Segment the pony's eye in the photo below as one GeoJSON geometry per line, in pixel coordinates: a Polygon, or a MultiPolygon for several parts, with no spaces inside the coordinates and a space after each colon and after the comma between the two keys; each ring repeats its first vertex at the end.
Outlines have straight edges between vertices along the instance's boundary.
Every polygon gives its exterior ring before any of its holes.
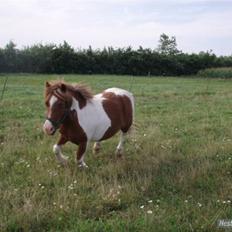
{"type": "Polygon", "coordinates": [[[47,102],[45,102],[45,104],[48,108],[49,107],[49,103],[47,102]]]}

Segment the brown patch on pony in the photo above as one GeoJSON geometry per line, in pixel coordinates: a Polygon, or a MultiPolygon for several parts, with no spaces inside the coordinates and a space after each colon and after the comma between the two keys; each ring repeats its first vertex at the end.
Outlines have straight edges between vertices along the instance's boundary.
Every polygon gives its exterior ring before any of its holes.
{"type": "Polygon", "coordinates": [[[133,120],[133,112],[131,100],[125,95],[123,96],[110,92],[103,92],[103,96],[105,99],[102,104],[104,109],[111,121],[111,127],[109,128],[108,129],[104,135],[101,140],[104,140],[111,137],[117,132],[120,130],[125,133],[129,130],[132,124],[133,120]]]}
{"type": "Polygon", "coordinates": [[[93,98],[93,95],[91,89],[87,86],[83,84],[75,84],[71,85],[63,81],[52,81],[51,83],[47,82],[46,81],[45,96],[45,103],[48,107],[49,105],[49,99],[50,99],[52,95],[54,95],[59,99],[64,101],[68,103],[70,103],[70,102],[73,96],[79,103],[79,106],[81,110],[87,103],[87,101],[93,98]]]}
{"type": "Polygon", "coordinates": [[[72,142],[78,145],[83,142],[85,142],[87,141],[87,137],[84,131],[80,125],[78,119],[77,114],[75,110],[72,110],[69,115],[67,120],[66,120],[64,124],[62,124],[60,128],[60,132],[63,137],[67,138],[67,140],[72,142]]]}

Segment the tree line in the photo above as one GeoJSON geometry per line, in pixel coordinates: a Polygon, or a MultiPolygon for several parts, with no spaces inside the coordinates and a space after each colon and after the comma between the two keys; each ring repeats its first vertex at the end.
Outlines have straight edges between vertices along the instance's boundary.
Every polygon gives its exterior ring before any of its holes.
{"type": "Polygon", "coordinates": [[[197,54],[187,54],[177,49],[176,41],[175,37],[170,37],[164,34],[160,36],[159,44],[157,49],[152,49],[140,47],[137,49],[132,49],[131,47],[119,48],[108,47],[103,49],[94,49],[90,46],[86,49],[75,49],[65,41],[60,45],[52,44],[38,44],[25,47],[21,49],[17,49],[15,44],[11,41],[3,48],[0,48],[0,73],[12,73],[16,72],[33,73],[48,73],[64,74],[68,73],[83,74],[109,74],[132,75],[160,75],[165,76],[176,75],[190,75],[195,74],[200,70],[213,67],[232,67],[232,56],[217,56],[211,52],[201,52],[197,54]]]}

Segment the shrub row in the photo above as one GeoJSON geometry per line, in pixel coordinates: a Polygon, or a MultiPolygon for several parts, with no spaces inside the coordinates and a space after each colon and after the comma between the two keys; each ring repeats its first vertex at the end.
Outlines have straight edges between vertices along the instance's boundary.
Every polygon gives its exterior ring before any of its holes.
{"type": "Polygon", "coordinates": [[[210,68],[202,70],[201,69],[198,73],[198,76],[202,77],[211,78],[232,78],[232,68],[230,67],[223,67],[221,68],[210,68]]]}
{"type": "Polygon", "coordinates": [[[5,48],[0,48],[0,72],[3,73],[15,72],[38,73],[55,73],[62,74],[66,73],[89,74],[113,74],[146,75],[160,75],[167,76],[190,75],[195,74],[200,70],[213,67],[232,67],[232,57],[220,57],[208,52],[202,52],[198,54],[186,54],[181,52],[177,54],[163,54],[151,49],[145,49],[141,47],[139,49],[135,50],[130,47],[117,49],[110,47],[99,50],[94,50],[90,47],[87,49],[80,49],[76,50],[67,43],[65,42],[59,45],[51,44],[45,45],[39,44],[21,49],[17,49],[14,43],[10,42],[5,48]]]}

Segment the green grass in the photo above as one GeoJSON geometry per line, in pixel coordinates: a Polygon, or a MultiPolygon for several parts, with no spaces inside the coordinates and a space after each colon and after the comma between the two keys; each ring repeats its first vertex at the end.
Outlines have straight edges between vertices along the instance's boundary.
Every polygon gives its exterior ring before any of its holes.
{"type": "MultiPolygon", "coordinates": [[[[127,140],[124,159],[119,161],[115,158],[114,153],[118,140],[118,136],[103,142],[101,154],[93,155],[90,147],[85,159],[90,168],[82,171],[77,167],[74,161],[76,146],[69,143],[63,148],[64,152],[69,158],[69,165],[66,169],[58,165],[52,152],[52,147],[58,137],[58,133],[53,137],[44,136],[41,128],[44,121],[44,113],[45,109],[43,99],[44,81],[61,77],[53,75],[9,75],[7,88],[0,106],[0,231],[98,231],[205,231],[220,231],[217,226],[217,220],[222,219],[232,219],[232,193],[232,85],[232,81],[213,79],[156,78],[138,77],[134,78],[131,90],[134,94],[136,99],[136,126],[127,140]]],[[[133,78],[129,76],[97,76],[64,75],[64,80],[71,82],[84,82],[90,85],[96,93],[108,87],[116,86],[129,89],[133,78]]],[[[4,77],[0,77],[0,89],[3,85],[4,77]]]]}
{"type": "Polygon", "coordinates": [[[209,78],[232,78],[232,68],[230,67],[223,67],[219,68],[210,68],[202,70],[201,69],[198,73],[199,76],[209,78]]]}

